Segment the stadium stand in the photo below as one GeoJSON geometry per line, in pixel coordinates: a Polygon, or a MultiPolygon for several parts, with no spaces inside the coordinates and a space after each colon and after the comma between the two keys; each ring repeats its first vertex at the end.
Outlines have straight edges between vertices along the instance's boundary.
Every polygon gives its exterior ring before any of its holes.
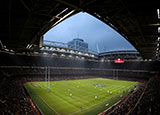
{"type": "Polygon", "coordinates": [[[159,85],[160,79],[160,77],[159,76],[155,76],[151,78],[150,79],[150,80],[144,84],[144,83],[140,86],[130,95],[128,97],[125,101],[116,107],[113,108],[109,110],[104,114],[109,115],[125,115],[123,114],[132,115],[158,115],[160,112],[159,108],[160,106],[159,101],[160,103],[159,94],[160,96],[160,91],[158,90],[160,87],[160,83],[159,85]]]}
{"type": "Polygon", "coordinates": [[[0,95],[0,109],[1,107],[0,114],[3,115],[15,115],[13,114],[22,115],[22,114],[29,115],[34,115],[34,111],[32,109],[30,101],[29,103],[29,98],[27,97],[25,92],[23,88],[23,79],[19,78],[17,79],[13,77],[6,77],[6,79],[4,83],[2,85],[1,83],[0,92],[1,90],[0,95]]]}
{"type": "Polygon", "coordinates": [[[129,112],[134,106],[138,100],[142,93],[144,89],[145,85],[143,85],[145,84],[141,85],[134,91],[132,91],[134,92],[130,94],[125,101],[118,106],[118,107],[111,111],[111,112],[105,114],[114,115],[119,115],[119,114],[123,115],[129,112]]]}
{"type": "Polygon", "coordinates": [[[160,103],[160,97],[159,99],[160,93],[160,89],[159,91],[160,85],[160,76],[156,76],[150,79],[146,88],[142,96],[139,100],[134,108],[136,108],[130,113],[133,114],[148,115],[158,115],[160,112],[160,105],[159,101],[160,103]]]}
{"type": "Polygon", "coordinates": [[[1,111],[0,111],[2,115],[11,114],[35,114],[35,110],[33,108],[29,98],[23,87],[23,83],[27,81],[45,81],[44,75],[46,66],[50,66],[51,74],[51,80],[56,81],[61,80],[83,79],[88,78],[101,77],[113,79],[121,79],[126,80],[137,81],[142,84],[122,102],[117,106],[115,106],[111,109],[105,113],[108,114],[114,115],[118,114],[122,115],[126,113],[135,114],[143,114],[148,113],[146,114],[153,113],[159,113],[158,107],[159,107],[158,98],[159,92],[158,87],[159,89],[159,77],[151,77],[157,74],[153,70],[154,66],[158,69],[155,63],[147,62],[127,62],[123,64],[117,64],[109,62],[98,62],[82,60],[66,59],[35,56],[11,55],[9,54],[2,53],[0,64],[1,64],[0,69],[1,76],[0,77],[1,82],[0,83],[0,105],[1,111]],[[154,103],[154,106],[150,106],[154,103]]]}
{"type": "MultiPolygon", "coordinates": [[[[0,94],[1,104],[0,102],[1,110],[1,114],[15,114],[13,113],[22,114],[34,114],[34,113],[31,107],[31,103],[29,102],[29,98],[27,97],[25,92],[23,88],[23,83],[26,81],[44,81],[44,77],[43,76],[39,77],[40,76],[30,77],[25,76],[25,81],[23,75],[21,75],[17,77],[17,75],[13,75],[15,76],[9,77],[5,76],[4,78],[6,78],[4,83],[2,84],[1,85],[1,90],[0,94]]],[[[138,114],[147,112],[148,113],[146,110],[151,111],[149,112],[153,111],[158,114],[159,110],[158,111],[159,104],[158,102],[159,100],[157,96],[158,94],[159,96],[159,90],[156,90],[160,87],[159,84],[159,77],[152,77],[148,82],[148,84],[146,81],[142,82],[141,81],[142,85],[138,87],[135,91],[128,96],[126,100],[113,110],[111,111],[106,111],[108,112],[107,114],[115,115],[118,114],[122,115],[131,111],[134,107],[138,101],[144,90],[144,94],[133,112],[131,113],[136,114],[138,114]],[[153,107],[152,104],[154,103],[154,105],[153,107]],[[146,84],[148,85],[145,86],[145,83],[146,84]],[[152,105],[152,108],[153,109],[149,109],[151,108],[152,105]],[[155,93],[150,93],[153,92],[155,93]],[[149,105],[151,106],[146,106],[149,105]],[[145,110],[144,108],[145,106],[145,110]]],[[[55,76],[57,77],[52,77],[51,80],[65,80],[78,79],[91,78],[91,76],[85,77],[80,76],[76,77],[72,76],[73,77],[65,76],[55,76]]],[[[15,70],[9,72],[12,74],[15,70]]],[[[28,71],[28,74],[31,72],[27,70],[26,75],[28,71]]],[[[38,69],[36,72],[40,72],[38,69]]],[[[24,71],[22,68],[21,72],[24,71]]]]}

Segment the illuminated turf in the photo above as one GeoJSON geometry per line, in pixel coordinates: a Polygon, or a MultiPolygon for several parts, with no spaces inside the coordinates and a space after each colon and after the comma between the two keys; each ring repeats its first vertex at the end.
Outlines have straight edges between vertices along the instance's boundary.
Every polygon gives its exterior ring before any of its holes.
{"type": "Polygon", "coordinates": [[[128,94],[128,92],[134,89],[134,85],[135,86],[139,84],[136,82],[117,80],[106,79],[100,78],[96,78],[92,79],[85,79],[77,80],[57,81],[51,81],[50,84],[50,91],[48,92],[45,87],[46,83],[44,82],[29,82],[24,85],[30,95],[35,103],[36,103],[42,113],[46,115],[51,115],[55,114],[62,115],[82,115],[80,114],[87,115],[96,115],[112,105],[118,101],[124,96],[128,94]],[[105,107],[106,104],[109,104],[109,106],[105,107]]]}

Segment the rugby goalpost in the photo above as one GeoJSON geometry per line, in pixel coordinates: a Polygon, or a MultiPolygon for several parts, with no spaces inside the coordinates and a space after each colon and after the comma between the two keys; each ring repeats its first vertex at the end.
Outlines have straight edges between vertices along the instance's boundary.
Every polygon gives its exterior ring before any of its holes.
{"type": "Polygon", "coordinates": [[[112,72],[112,79],[116,79],[115,80],[117,79],[118,81],[118,73],[119,69],[113,69],[112,72]]]}
{"type": "Polygon", "coordinates": [[[49,66],[47,67],[46,65],[45,70],[45,91],[46,89],[49,93],[50,89],[50,67],[49,66]]]}

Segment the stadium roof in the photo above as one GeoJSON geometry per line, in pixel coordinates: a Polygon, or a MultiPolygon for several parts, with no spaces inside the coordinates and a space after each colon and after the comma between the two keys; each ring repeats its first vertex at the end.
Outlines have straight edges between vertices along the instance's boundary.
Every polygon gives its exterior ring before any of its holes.
{"type": "Polygon", "coordinates": [[[17,51],[24,50],[29,47],[33,44],[39,44],[40,37],[51,28],[67,18],[79,12],[86,12],[96,17],[113,28],[117,31],[124,37],[139,51],[143,58],[149,58],[156,59],[157,40],[159,35],[158,34],[158,28],[160,25],[160,19],[158,19],[157,10],[159,7],[160,2],[156,0],[148,1],[149,0],[144,1],[136,0],[102,0],[62,0],[5,0],[1,5],[0,10],[1,20],[0,24],[1,30],[0,39],[3,44],[8,48],[17,51]]]}

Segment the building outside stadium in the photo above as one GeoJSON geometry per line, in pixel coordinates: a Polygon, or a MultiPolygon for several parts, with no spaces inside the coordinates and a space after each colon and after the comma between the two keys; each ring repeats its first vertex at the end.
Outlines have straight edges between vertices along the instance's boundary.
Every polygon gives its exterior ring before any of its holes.
{"type": "Polygon", "coordinates": [[[88,43],[84,42],[84,40],[79,38],[77,38],[73,39],[73,40],[68,42],[68,48],[72,48],[78,50],[84,51],[88,51],[88,43]]]}

